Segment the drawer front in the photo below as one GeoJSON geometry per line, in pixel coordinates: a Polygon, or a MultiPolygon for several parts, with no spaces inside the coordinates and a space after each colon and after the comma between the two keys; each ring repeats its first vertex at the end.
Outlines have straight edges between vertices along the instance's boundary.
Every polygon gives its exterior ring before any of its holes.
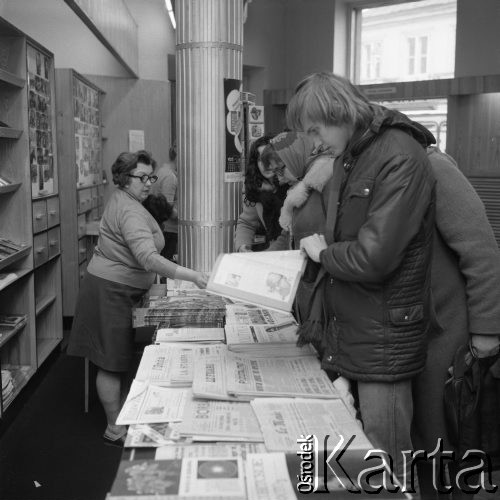
{"type": "Polygon", "coordinates": [[[38,234],[34,236],[33,241],[34,266],[37,267],[47,262],[48,258],[48,245],[47,232],[43,232],[38,234]]]}
{"type": "Polygon", "coordinates": [[[47,215],[48,225],[47,223],[48,228],[54,227],[60,223],[60,218],[59,197],[53,197],[46,200],[47,206],[47,215]]]}
{"type": "Polygon", "coordinates": [[[47,207],[46,200],[46,199],[33,201],[32,207],[33,215],[33,232],[36,233],[43,231],[47,229],[47,207]]]}
{"type": "Polygon", "coordinates": [[[48,246],[48,258],[50,259],[56,255],[60,254],[60,227],[54,227],[47,232],[48,246]]]}
{"type": "Polygon", "coordinates": [[[86,215],[84,214],[79,214],[77,218],[77,231],[78,237],[79,239],[86,235],[86,215]]]}
{"type": "Polygon", "coordinates": [[[87,252],[86,238],[84,237],[78,240],[78,262],[80,263],[86,260],[87,252]]]}
{"type": "Polygon", "coordinates": [[[83,213],[91,209],[92,207],[92,195],[91,188],[87,188],[89,189],[83,189],[78,191],[78,213],[83,213]]]}

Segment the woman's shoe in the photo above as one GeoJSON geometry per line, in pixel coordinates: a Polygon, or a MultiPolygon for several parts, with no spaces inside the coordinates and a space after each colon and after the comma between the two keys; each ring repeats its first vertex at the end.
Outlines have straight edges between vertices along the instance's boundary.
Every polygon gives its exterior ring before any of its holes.
{"type": "Polygon", "coordinates": [[[117,447],[123,447],[126,439],[127,431],[127,427],[120,433],[116,433],[112,431],[108,425],[103,435],[103,439],[106,445],[109,445],[117,447]]]}

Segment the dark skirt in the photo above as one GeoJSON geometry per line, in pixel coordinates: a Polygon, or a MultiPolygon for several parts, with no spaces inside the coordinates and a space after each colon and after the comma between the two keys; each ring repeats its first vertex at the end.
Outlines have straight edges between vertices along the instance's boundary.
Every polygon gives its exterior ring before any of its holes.
{"type": "Polygon", "coordinates": [[[136,306],[147,290],[140,289],[103,279],[86,272],[81,284],[74,318],[67,351],[69,355],[85,357],[102,369],[114,372],[127,372],[132,364],[134,348],[134,335],[132,319],[132,308],[136,306]]]}

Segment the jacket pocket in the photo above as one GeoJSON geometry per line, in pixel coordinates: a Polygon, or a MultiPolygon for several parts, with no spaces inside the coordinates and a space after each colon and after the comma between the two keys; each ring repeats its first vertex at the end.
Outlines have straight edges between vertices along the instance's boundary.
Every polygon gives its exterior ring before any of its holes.
{"type": "Polygon", "coordinates": [[[366,220],[368,211],[372,198],[374,181],[370,179],[362,179],[353,182],[347,185],[342,197],[341,206],[339,212],[339,226],[341,233],[342,239],[350,240],[355,239],[360,228],[366,220]]]}
{"type": "Polygon", "coordinates": [[[389,309],[389,319],[392,324],[397,325],[403,325],[410,324],[422,321],[424,317],[423,304],[417,304],[415,305],[393,308],[389,309]]]}

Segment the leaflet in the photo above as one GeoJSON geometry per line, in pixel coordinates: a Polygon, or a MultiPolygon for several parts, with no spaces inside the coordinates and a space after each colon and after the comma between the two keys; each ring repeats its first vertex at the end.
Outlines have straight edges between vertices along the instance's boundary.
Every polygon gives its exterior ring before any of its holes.
{"type": "Polygon", "coordinates": [[[118,425],[171,422],[181,421],[186,401],[192,397],[192,393],[190,389],[178,388],[168,388],[151,385],[147,382],[134,380],[132,384],[126,400],[116,421],[118,425]]]}

